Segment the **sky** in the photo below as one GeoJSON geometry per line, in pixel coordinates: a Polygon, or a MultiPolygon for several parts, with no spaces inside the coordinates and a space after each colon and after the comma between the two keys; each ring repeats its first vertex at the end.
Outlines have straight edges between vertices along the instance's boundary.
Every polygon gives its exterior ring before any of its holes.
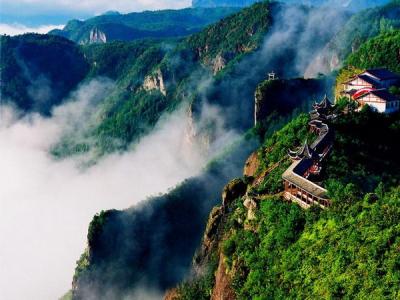
{"type": "Polygon", "coordinates": [[[177,9],[191,6],[191,0],[115,0],[111,1],[107,0],[83,0],[79,1],[73,0],[0,0],[0,34],[7,34],[11,35],[20,34],[26,32],[34,32],[45,33],[52,29],[62,27],[68,20],[75,19],[84,19],[110,11],[118,11],[122,13],[126,13],[147,10],[172,9],[177,9]]]}

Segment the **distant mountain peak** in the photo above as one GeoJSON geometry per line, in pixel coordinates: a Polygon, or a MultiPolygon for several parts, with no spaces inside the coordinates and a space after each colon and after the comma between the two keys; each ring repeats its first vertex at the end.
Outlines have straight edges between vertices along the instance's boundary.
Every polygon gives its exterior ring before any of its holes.
{"type": "MultiPolygon", "coordinates": [[[[325,6],[340,7],[347,8],[354,11],[376,6],[387,4],[391,0],[279,0],[282,2],[293,4],[300,4],[314,6],[325,6]]],[[[195,7],[245,7],[260,1],[261,0],[192,0],[192,6],[195,7]]]]}
{"type": "Polygon", "coordinates": [[[115,11],[109,10],[111,11],[107,11],[101,15],[121,15],[121,13],[117,11],[115,11]]]}

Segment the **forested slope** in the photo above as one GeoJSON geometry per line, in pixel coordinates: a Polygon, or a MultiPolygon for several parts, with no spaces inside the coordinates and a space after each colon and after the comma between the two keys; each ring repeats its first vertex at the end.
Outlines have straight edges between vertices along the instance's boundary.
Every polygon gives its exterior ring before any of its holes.
{"type": "MultiPolygon", "coordinates": [[[[323,53],[317,57],[313,64],[317,64],[324,65],[327,71],[332,71],[342,67],[342,63],[346,59],[348,55],[357,51],[362,44],[371,38],[400,27],[400,1],[396,0],[392,0],[388,4],[374,8],[366,9],[354,14],[337,34],[332,39],[326,46],[323,53]]],[[[313,67],[312,63],[309,68],[311,71],[313,67]]],[[[313,72],[308,72],[312,74],[313,72]]]]}
{"type": "MultiPolygon", "coordinates": [[[[257,171],[240,181],[248,186],[241,193],[225,196],[223,208],[215,208],[210,216],[200,253],[194,262],[195,270],[200,270],[195,278],[189,280],[172,293],[176,299],[216,299],[217,295],[230,295],[227,299],[306,298],[359,298],[394,299],[399,297],[400,274],[398,264],[400,260],[399,247],[400,178],[399,167],[400,163],[396,153],[400,150],[391,137],[400,135],[399,114],[387,116],[366,110],[360,113],[340,115],[331,126],[336,131],[336,139],[326,165],[326,178],[329,194],[334,206],[325,210],[315,207],[305,211],[296,204],[285,202],[279,193],[283,189],[281,175],[289,164],[288,160],[267,174],[260,185],[255,179],[273,164],[287,157],[287,149],[300,144],[307,135],[308,116],[302,115],[287,124],[284,128],[268,138],[257,152],[257,171]],[[244,201],[250,197],[256,205],[251,208],[244,201]]],[[[238,187],[237,179],[226,187],[233,191],[238,187]]]]}
{"type": "Polygon", "coordinates": [[[0,41],[1,45],[0,49],[1,91],[1,98],[3,102],[11,103],[15,104],[18,108],[26,112],[32,111],[39,112],[46,115],[50,114],[52,107],[59,104],[85,77],[89,69],[89,66],[84,57],[84,55],[79,47],[72,42],[60,37],[32,34],[25,34],[25,35],[13,37],[5,36],[0,36],[0,41]]]}
{"type": "Polygon", "coordinates": [[[78,20],[72,20],[61,30],[53,30],[49,34],[62,36],[80,44],[101,43],[117,40],[122,41],[127,41],[148,38],[162,38],[186,36],[200,30],[205,26],[215,22],[224,17],[237,11],[237,8],[186,8],[188,9],[174,10],[148,11],[125,14],[114,13],[102,15],[82,21],[78,20]],[[97,36],[93,35],[97,32],[97,36]]]}
{"type": "Polygon", "coordinates": [[[400,30],[390,30],[390,31],[383,33],[376,37],[369,40],[365,43],[361,45],[359,49],[350,55],[347,58],[342,69],[340,70],[336,80],[336,89],[335,93],[339,97],[343,88],[342,83],[345,82],[353,76],[361,72],[366,69],[369,69],[385,67],[394,72],[400,73],[400,58],[398,54],[400,47],[400,30]]]}

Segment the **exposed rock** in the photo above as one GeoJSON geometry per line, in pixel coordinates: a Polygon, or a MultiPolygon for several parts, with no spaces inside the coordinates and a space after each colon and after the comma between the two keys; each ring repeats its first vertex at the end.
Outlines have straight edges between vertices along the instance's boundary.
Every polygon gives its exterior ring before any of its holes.
{"type": "Polygon", "coordinates": [[[224,212],[221,206],[217,207],[214,207],[210,213],[205,231],[200,249],[196,253],[194,257],[193,264],[193,268],[194,274],[200,275],[203,274],[204,268],[210,260],[213,252],[217,250],[220,238],[218,233],[221,223],[223,219],[224,212]]]}
{"type": "Polygon", "coordinates": [[[220,54],[218,54],[214,59],[212,64],[212,68],[213,72],[214,75],[223,69],[226,65],[226,61],[224,57],[220,54]]]}
{"type": "Polygon", "coordinates": [[[248,220],[252,220],[256,219],[256,213],[257,203],[252,199],[248,197],[247,196],[243,204],[247,209],[247,218],[248,220]]]}
{"type": "Polygon", "coordinates": [[[165,97],[166,95],[166,90],[164,82],[162,73],[160,69],[158,69],[155,74],[149,75],[145,77],[143,84],[143,89],[147,91],[154,90],[159,90],[165,97]]]}
{"type": "Polygon", "coordinates": [[[189,106],[186,112],[187,114],[187,121],[185,127],[184,140],[183,146],[188,146],[188,151],[183,151],[192,157],[193,153],[192,154],[192,149],[197,149],[199,154],[203,157],[209,155],[210,147],[212,143],[214,136],[210,134],[210,132],[206,130],[202,130],[202,128],[198,126],[199,122],[196,122],[193,110],[193,103],[189,105],[189,106]]]}
{"type": "Polygon", "coordinates": [[[107,41],[107,39],[105,33],[100,30],[96,27],[90,31],[89,38],[89,44],[98,43],[106,43],[107,41]]]}
{"type": "Polygon", "coordinates": [[[215,285],[212,292],[211,299],[212,300],[234,300],[236,299],[234,290],[231,287],[231,280],[229,275],[227,272],[222,253],[220,256],[218,268],[216,273],[215,284],[215,285]]]}
{"type": "Polygon", "coordinates": [[[243,174],[246,177],[254,177],[257,170],[259,166],[260,162],[258,158],[258,155],[257,150],[250,155],[245,164],[243,174]]]}
{"type": "Polygon", "coordinates": [[[205,251],[212,248],[213,246],[213,242],[215,242],[215,239],[219,225],[223,215],[223,212],[222,207],[218,206],[220,207],[214,207],[211,212],[208,220],[203,240],[203,246],[205,251]]]}
{"type": "Polygon", "coordinates": [[[256,126],[258,123],[259,122],[265,118],[267,114],[267,110],[266,107],[262,90],[261,91],[260,86],[258,86],[255,92],[254,105],[255,105],[254,110],[254,125],[256,126]]]}
{"type": "Polygon", "coordinates": [[[245,194],[247,187],[246,183],[241,179],[238,178],[231,181],[225,186],[222,195],[222,203],[224,208],[226,208],[233,201],[239,197],[243,196],[245,194]]]}
{"type": "Polygon", "coordinates": [[[335,70],[339,68],[341,63],[340,60],[340,59],[337,53],[336,52],[332,54],[330,62],[330,71],[331,71],[335,70]]]}
{"type": "Polygon", "coordinates": [[[178,300],[179,298],[179,294],[176,288],[172,288],[174,289],[167,290],[164,296],[164,300],[178,300]]]}

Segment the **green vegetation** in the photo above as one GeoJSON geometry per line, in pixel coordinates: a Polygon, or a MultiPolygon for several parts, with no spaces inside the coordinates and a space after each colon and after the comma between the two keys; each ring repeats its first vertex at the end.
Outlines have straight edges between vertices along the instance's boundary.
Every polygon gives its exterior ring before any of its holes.
{"type": "Polygon", "coordinates": [[[305,211],[296,205],[285,203],[278,199],[269,199],[261,202],[255,223],[256,233],[239,227],[235,227],[229,241],[235,244],[235,252],[229,256],[235,265],[233,285],[239,299],[304,299],[308,298],[395,299],[399,297],[400,274],[399,269],[400,255],[398,249],[400,245],[398,224],[400,209],[400,188],[385,191],[378,196],[369,194],[362,197],[354,194],[351,190],[345,189],[340,198],[334,199],[339,202],[349,198],[357,199],[356,203],[333,210],[321,211],[317,208],[305,211]]]}
{"type": "MultiPolygon", "coordinates": [[[[135,144],[142,136],[150,131],[164,112],[172,111],[183,102],[190,104],[201,98],[204,92],[204,87],[199,83],[206,79],[211,79],[212,75],[208,67],[204,67],[197,56],[197,47],[213,49],[212,53],[220,53],[229,44],[231,58],[242,55],[241,50],[233,52],[237,45],[255,45],[261,42],[261,37],[266,32],[269,22],[270,4],[268,2],[258,4],[239,13],[233,15],[182,41],[170,40],[157,41],[151,40],[143,40],[126,43],[120,42],[114,42],[101,45],[89,45],[82,48],[91,67],[87,80],[96,76],[107,76],[113,78],[116,82],[115,88],[110,94],[106,95],[99,107],[98,112],[90,122],[89,128],[74,135],[64,137],[52,150],[53,155],[60,158],[67,156],[91,151],[95,157],[114,151],[122,151],[135,144]],[[165,86],[165,95],[157,88],[147,92],[143,87],[143,83],[146,76],[161,76],[165,86]],[[240,31],[241,26],[250,26],[252,35],[240,31]],[[225,34],[229,35],[228,44],[220,44],[226,38],[225,34]],[[211,32],[215,36],[211,39],[205,38],[211,32]],[[239,44],[234,44],[237,38],[239,44]]],[[[231,74],[224,74],[223,78],[229,81],[231,74]]],[[[213,82],[209,85],[213,87],[218,84],[213,82]]],[[[215,101],[224,101],[222,96],[215,101]]]]}
{"type": "Polygon", "coordinates": [[[141,76],[143,78],[147,71],[146,66],[148,65],[152,66],[155,64],[146,60],[145,61],[143,56],[146,56],[156,60],[156,64],[164,52],[160,48],[160,42],[145,40],[139,40],[141,41],[127,42],[111,42],[107,44],[98,44],[83,46],[82,48],[88,61],[91,65],[91,69],[89,75],[90,77],[103,76],[116,80],[128,77],[135,78],[141,76]],[[134,74],[131,72],[137,72],[134,74]]]}
{"type": "MultiPolygon", "coordinates": [[[[400,30],[390,30],[371,39],[361,45],[358,50],[348,56],[344,63],[344,67],[339,72],[336,81],[335,93],[337,97],[340,97],[340,93],[343,89],[342,83],[345,82],[354,76],[361,73],[364,69],[380,68],[384,67],[396,73],[400,73],[400,68],[398,52],[400,45],[400,30]]],[[[395,86],[392,90],[396,94],[397,90],[395,86]]]]}
{"type": "MultiPolygon", "coordinates": [[[[248,6],[252,4],[258,0],[192,0],[192,5],[195,7],[241,7],[248,6]]],[[[353,10],[358,10],[370,7],[386,4],[390,0],[350,0],[345,2],[346,8],[353,10]]],[[[335,8],[338,7],[342,8],[344,3],[340,0],[282,0],[279,2],[284,2],[290,4],[301,4],[317,6],[322,5],[327,5],[331,6],[335,8]]]]}
{"type": "Polygon", "coordinates": [[[384,185],[389,187],[398,185],[400,182],[400,157],[398,154],[400,150],[400,146],[395,137],[400,136],[400,127],[399,114],[389,115],[382,115],[366,109],[360,113],[353,113],[342,116],[333,123],[333,127],[336,135],[332,153],[327,157],[325,169],[327,180],[332,180],[339,181],[344,185],[351,183],[364,193],[373,191],[378,184],[382,181],[384,185]]]}
{"type": "Polygon", "coordinates": [[[365,69],[384,66],[394,72],[400,73],[400,61],[399,57],[400,41],[400,30],[393,30],[384,33],[376,37],[369,40],[360,47],[356,52],[351,54],[346,61],[346,64],[357,67],[358,68],[365,69]]]}
{"type": "Polygon", "coordinates": [[[178,288],[179,299],[184,300],[194,300],[192,299],[201,300],[206,300],[210,299],[211,294],[215,281],[215,273],[218,267],[219,258],[215,253],[211,260],[207,266],[204,274],[195,280],[184,281],[178,288]]]}
{"type": "Polygon", "coordinates": [[[62,296],[59,300],[70,300],[74,299],[72,297],[72,290],[69,290],[67,293],[62,296]]]}
{"type": "Polygon", "coordinates": [[[254,4],[249,8],[243,9],[238,13],[225,18],[217,23],[210,26],[199,33],[192,36],[187,39],[188,46],[195,51],[201,60],[206,63],[210,63],[218,54],[227,61],[232,59],[239,53],[248,52],[257,48],[260,44],[271,22],[270,15],[269,1],[254,4]]]}
{"type": "Polygon", "coordinates": [[[258,85],[255,92],[256,104],[256,118],[257,122],[256,131],[263,139],[282,127],[301,112],[307,112],[310,108],[313,102],[323,98],[326,93],[326,77],[318,79],[305,79],[301,78],[289,79],[265,80],[258,85]]]}
{"type": "Polygon", "coordinates": [[[334,38],[329,44],[329,48],[334,50],[341,62],[351,53],[358,49],[367,40],[380,34],[400,27],[400,1],[396,0],[392,0],[389,4],[361,11],[353,15],[343,28],[334,38]]]}
{"type": "Polygon", "coordinates": [[[88,122],[89,126],[81,132],[62,137],[59,143],[52,148],[52,155],[61,158],[66,156],[79,154],[84,152],[93,151],[95,158],[109,152],[126,149],[130,143],[136,141],[151,129],[167,106],[165,97],[157,91],[146,92],[141,87],[145,78],[160,62],[166,53],[161,49],[166,45],[153,41],[137,41],[133,42],[112,42],[107,44],[84,46],[83,50],[91,68],[85,80],[105,76],[115,80],[114,88],[108,95],[104,95],[102,102],[97,106],[97,111],[88,122]]]}
{"type": "Polygon", "coordinates": [[[121,14],[107,14],[98,16],[84,21],[72,20],[65,26],[63,30],[52,30],[50,34],[63,36],[77,43],[89,43],[90,32],[95,28],[99,30],[105,34],[107,42],[116,40],[127,41],[148,38],[161,38],[185,36],[201,30],[206,25],[213,23],[226,16],[237,11],[237,8],[186,8],[188,9],[174,10],[146,11],[137,13],[121,14]]]}
{"type": "MultiPolygon", "coordinates": [[[[257,189],[250,181],[248,194],[262,196],[257,202],[256,219],[248,220],[242,197],[231,204],[223,222],[224,232],[219,240],[231,285],[238,299],[397,299],[400,295],[400,251],[400,229],[398,225],[400,220],[400,157],[400,146],[393,137],[400,135],[400,114],[382,115],[366,109],[361,112],[342,115],[330,125],[337,133],[333,150],[324,163],[325,177],[333,206],[325,211],[315,206],[305,211],[295,204],[283,201],[277,192],[283,191],[281,176],[290,161],[286,162],[268,174],[263,189],[257,189]]],[[[261,162],[256,178],[276,162],[287,156],[287,149],[297,146],[307,135],[307,115],[300,115],[265,141],[258,151],[258,157],[261,162]]],[[[183,286],[180,292],[186,295],[206,295],[211,285],[200,285],[207,277],[201,277],[183,286]]]]}
{"type": "Polygon", "coordinates": [[[309,135],[307,126],[309,119],[308,115],[302,114],[296,118],[274,134],[264,142],[264,144],[258,151],[258,155],[261,163],[258,172],[259,175],[264,171],[279,163],[279,165],[267,174],[261,184],[255,188],[257,193],[268,193],[273,194],[282,190],[282,181],[281,177],[285,169],[290,165],[290,161],[287,155],[288,149],[293,149],[303,144],[306,139],[309,135]]]}
{"type": "MultiPolygon", "coordinates": [[[[326,170],[332,180],[329,186],[329,191],[335,204],[331,210],[322,212],[317,208],[305,212],[295,205],[283,203],[279,198],[270,198],[260,203],[260,208],[253,228],[257,228],[257,232],[245,230],[238,226],[225,244],[225,254],[235,267],[232,284],[236,291],[239,299],[294,298],[329,298],[333,297],[348,298],[365,298],[371,295],[375,298],[386,298],[393,299],[399,296],[398,286],[400,281],[398,263],[400,258],[397,249],[400,245],[398,223],[400,188],[391,189],[400,183],[398,150],[392,137],[399,135],[398,116],[389,117],[366,111],[359,114],[345,115],[335,123],[337,138],[333,153],[328,159],[326,170]],[[373,187],[376,189],[374,194],[364,194],[373,187]],[[388,222],[376,222],[388,218],[388,222]]],[[[287,136],[287,127],[280,136],[284,141],[287,136]]],[[[267,155],[270,161],[276,155],[272,152],[267,155]]],[[[274,186],[270,186],[269,193],[275,193],[274,186]]],[[[229,224],[235,224],[234,219],[229,224]]]]}
{"type": "Polygon", "coordinates": [[[348,56],[344,63],[344,67],[340,70],[336,80],[336,88],[335,90],[336,96],[340,96],[340,93],[343,89],[342,83],[347,81],[352,77],[360,73],[365,69],[385,67],[394,72],[400,73],[400,65],[399,54],[398,54],[400,46],[400,30],[391,30],[369,40],[360,46],[358,50],[348,56]]]}
{"type": "Polygon", "coordinates": [[[77,45],[61,37],[33,34],[24,34],[24,35],[12,37],[8,36],[0,36],[0,44],[1,94],[1,98],[5,101],[10,101],[23,111],[35,111],[46,115],[50,114],[52,107],[58,104],[81,82],[88,72],[89,67],[84,57],[82,52],[77,45]]]}

